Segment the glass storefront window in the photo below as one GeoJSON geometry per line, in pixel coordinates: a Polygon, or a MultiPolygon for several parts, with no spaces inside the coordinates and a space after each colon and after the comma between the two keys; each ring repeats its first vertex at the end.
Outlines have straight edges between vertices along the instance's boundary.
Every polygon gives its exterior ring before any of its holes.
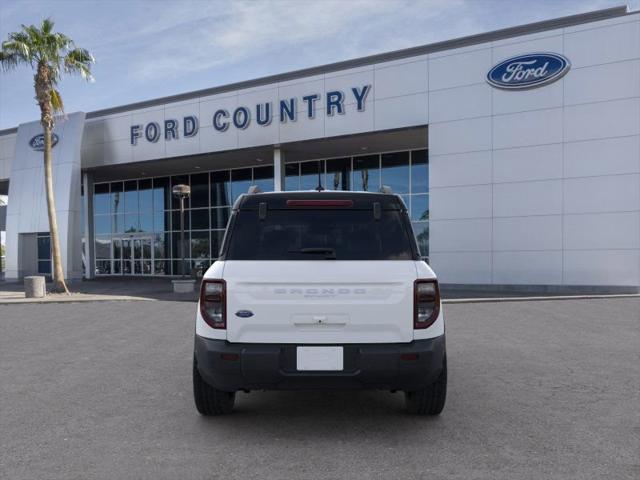
{"type": "Polygon", "coordinates": [[[381,180],[382,185],[389,186],[394,193],[401,194],[409,193],[409,152],[397,152],[395,153],[388,153],[381,156],[382,179],[381,180]]]}
{"type": "MultiPolygon", "coordinates": [[[[171,254],[172,258],[177,259],[182,258],[180,247],[180,242],[181,236],[180,232],[175,232],[171,234],[171,254]]],[[[184,252],[185,258],[189,258],[190,254],[189,253],[189,232],[185,231],[185,240],[184,245],[185,249],[184,252]]]]}
{"type": "Polygon", "coordinates": [[[351,189],[351,158],[344,158],[342,159],[332,159],[326,161],[326,188],[333,190],[340,190],[347,191],[351,189]]]}
{"type": "Polygon", "coordinates": [[[95,237],[95,259],[110,259],[112,254],[111,249],[111,237],[95,237]]]}
{"type": "Polygon", "coordinates": [[[163,260],[159,261],[155,261],[154,264],[154,273],[157,275],[170,275],[171,273],[170,266],[170,262],[168,261],[163,260]]]}
{"type": "Polygon", "coordinates": [[[209,207],[209,177],[208,173],[202,173],[200,174],[192,174],[190,179],[191,181],[191,208],[209,207]]]}
{"type": "Polygon", "coordinates": [[[196,230],[209,230],[209,208],[192,209],[191,212],[191,229],[196,230]]]}
{"type": "Polygon", "coordinates": [[[299,175],[300,163],[294,163],[290,164],[285,164],[285,191],[294,191],[300,189],[300,182],[299,175]]]}
{"type": "Polygon", "coordinates": [[[191,258],[210,258],[209,243],[209,234],[208,230],[203,232],[191,232],[191,258]]]}
{"type": "Polygon", "coordinates": [[[104,184],[98,184],[94,185],[93,208],[95,214],[110,214],[110,202],[109,183],[104,184]]]}
{"type": "Polygon", "coordinates": [[[211,209],[211,229],[222,229],[226,228],[230,213],[230,209],[226,207],[216,208],[211,209]]]}
{"type": "Polygon", "coordinates": [[[153,218],[153,231],[160,232],[170,230],[170,216],[169,212],[164,212],[160,213],[154,213],[153,218]]]}
{"type": "Polygon", "coordinates": [[[140,231],[145,232],[154,232],[154,215],[151,213],[144,212],[140,213],[139,220],[139,225],[140,231]]]}
{"type": "Polygon", "coordinates": [[[124,231],[124,225],[125,221],[124,218],[124,214],[113,214],[111,220],[112,233],[123,233],[124,231]]]}
{"type": "Polygon", "coordinates": [[[380,187],[380,160],[379,155],[367,155],[369,156],[355,157],[353,159],[353,189],[356,191],[368,191],[377,192],[380,187]]]}
{"type": "Polygon", "coordinates": [[[411,221],[427,221],[429,218],[429,197],[426,193],[425,195],[413,195],[411,198],[411,221]]]}
{"type": "Polygon", "coordinates": [[[124,182],[124,210],[126,213],[133,212],[137,213],[139,210],[139,203],[137,185],[137,180],[124,182]]]}
{"type": "Polygon", "coordinates": [[[266,167],[253,168],[253,184],[259,187],[262,192],[270,192],[274,190],[273,166],[264,166],[266,167]]]}
{"type": "Polygon", "coordinates": [[[149,212],[153,211],[153,198],[152,179],[143,179],[138,181],[138,189],[139,211],[142,212],[149,212]]]}
{"type": "Polygon", "coordinates": [[[153,209],[157,212],[165,210],[170,208],[171,204],[171,200],[170,183],[168,177],[164,177],[160,178],[153,178],[153,209]]]}
{"type": "MultiPolygon", "coordinates": [[[[176,210],[171,213],[172,219],[172,231],[181,231],[181,214],[180,210],[176,210]]],[[[186,231],[190,229],[190,214],[189,210],[184,210],[184,230],[186,231]]]]}
{"type": "Polygon", "coordinates": [[[230,205],[230,171],[222,171],[220,172],[211,172],[210,176],[211,188],[211,207],[230,205]]]}
{"type": "Polygon", "coordinates": [[[94,215],[94,230],[96,235],[100,235],[107,234],[111,233],[111,215],[94,215]]]}
{"type": "Polygon", "coordinates": [[[424,193],[428,192],[428,150],[417,150],[411,152],[411,187],[412,193],[424,193]]]}
{"type": "Polygon", "coordinates": [[[122,257],[122,240],[118,238],[114,239],[113,240],[113,258],[116,259],[121,259],[122,257]]]}
{"type": "Polygon", "coordinates": [[[429,233],[428,222],[412,222],[412,225],[419,249],[422,256],[428,256],[429,238],[429,233]]]}
{"type": "Polygon", "coordinates": [[[159,233],[154,235],[154,240],[153,238],[154,246],[154,258],[159,259],[163,259],[167,257],[169,240],[169,234],[159,233]]]}
{"type": "Polygon", "coordinates": [[[224,230],[215,230],[211,232],[211,254],[214,259],[219,256],[219,251],[221,247],[224,234],[224,230]]]}
{"type": "Polygon", "coordinates": [[[124,212],[123,199],[123,182],[112,182],[110,186],[111,192],[110,196],[111,200],[111,213],[115,215],[124,212]]]}
{"type": "MultiPolygon", "coordinates": [[[[251,185],[258,185],[263,192],[274,191],[273,165],[210,172],[197,172],[192,174],[109,182],[94,185],[94,240],[97,274],[114,275],[132,274],[177,275],[180,255],[180,220],[179,203],[171,195],[171,186],[182,183],[192,186],[191,200],[185,203],[185,256],[190,265],[210,265],[218,256],[225,229],[229,220],[232,202],[241,194],[246,193],[251,185]],[[137,241],[140,247],[140,255],[134,258],[133,249],[137,241]]],[[[285,190],[312,190],[318,187],[318,168],[323,187],[331,190],[378,191],[381,184],[389,185],[402,198],[410,212],[413,227],[424,255],[428,255],[428,228],[429,208],[428,185],[428,152],[423,150],[289,163],[285,165],[285,190]]]]}
{"type": "Polygon", "coordinates": [[[241,194],[246,193],[251,185],[252,177],[252,171],[249,167],[245,169],[239,169],[231,171],[231,181],[232,205],[235,201],[241,194]]]}
{"type": "Polygon", "coordinates": [[[311,161],[309,162],[302,162],[300,165],[301,172],[300,177],[300,190],[314,190],[318,188],[319,182],[325,189],[325,161],[311,161]]]}
{"type": "Polygon", "coordinates": [[[139,217],[138,213],[128,213],[124,215],[124,233],[134,233],[140,231],[139,217]]]}

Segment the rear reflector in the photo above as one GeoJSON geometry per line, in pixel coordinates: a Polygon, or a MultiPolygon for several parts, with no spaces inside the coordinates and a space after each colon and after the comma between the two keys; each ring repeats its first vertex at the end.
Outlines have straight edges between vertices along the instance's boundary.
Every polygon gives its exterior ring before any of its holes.
{"type": "Polygon", "coordinates": [[[406,354],[401,354],[400,358],[404,361],[414,361],[418,360],[419,356],[417,353],[404,353],[406,354]]]}
{"type": "Polygon", "coordinates": [[[231,361],[238,361],[240,357],[239,354],[233,353],[222,353],[221,356],[222,360],[231,361]]]}
{"type": "Polygon", "coordinates": [[[289,207],[353,207],[353,200],[337,200],[339,199],[331,200],[327,199],[325,200],[287,200],[286,204],[289,207]]]}

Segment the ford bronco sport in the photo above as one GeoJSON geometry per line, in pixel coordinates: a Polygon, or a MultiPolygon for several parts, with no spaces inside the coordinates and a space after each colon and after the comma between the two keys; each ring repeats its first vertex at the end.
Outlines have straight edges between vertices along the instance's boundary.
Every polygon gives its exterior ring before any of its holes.
{"type": "Polygon", "coordinates": [[[420,256],[405,205],[399,196],[390,193],[322,192],[298,192],[256,193],[243,195],[235,202],[218,259],[204,275],[196,317],[193,381],[196,408],[204,416],[232,412],[236,391],[316,389],[379,389],[405,392],[407,411],[418,414],[440,414],[445,404],[447,377],[444,319],[436,276],[420,256]]]}

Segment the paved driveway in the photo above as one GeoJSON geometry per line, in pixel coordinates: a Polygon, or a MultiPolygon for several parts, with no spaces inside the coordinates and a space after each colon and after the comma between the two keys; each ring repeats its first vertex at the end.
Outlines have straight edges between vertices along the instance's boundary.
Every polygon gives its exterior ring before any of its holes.
{"type": "Polygon", "coordinates": [[[640,299],[612,299],[447,305],[446,309],[450,379],[449,398],[440,418],[416,418],[403,413],[403,396],[384,392],[343,393],[308,392],[239,394],[236,414],[222,418],[202,418],[194,410],[191,393],[192,304],[182,302],[117,302],[73,304],[0,306],[0,479],[119,479],[140,478],[169,479],[316,479],[325,478],[366,479],[458,478],[463,479],[636,478],[640,475],[639,460],[640,299]]]}

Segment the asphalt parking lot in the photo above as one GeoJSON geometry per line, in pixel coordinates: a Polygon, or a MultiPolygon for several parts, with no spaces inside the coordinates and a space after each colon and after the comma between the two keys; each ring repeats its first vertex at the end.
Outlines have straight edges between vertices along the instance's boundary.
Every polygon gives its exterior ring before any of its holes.
{"type": "Polygon", "coordinates": [[[449,376],[448,402],[440,418],[416,418],[403,412],[403,395],[384,392],[282,392],[239,394],[236,413],[224,418],[202,418],[196,413],[190,392],[194,305],[186,302],[110,302],[73,304],[0,306],[0,477],[10,479],[122,479],[129,478],[180,479],[376,479],[450,478],[471,479],[638,479],[640,472],[640,298],[623,298],[446,305],[449,376]]]}

